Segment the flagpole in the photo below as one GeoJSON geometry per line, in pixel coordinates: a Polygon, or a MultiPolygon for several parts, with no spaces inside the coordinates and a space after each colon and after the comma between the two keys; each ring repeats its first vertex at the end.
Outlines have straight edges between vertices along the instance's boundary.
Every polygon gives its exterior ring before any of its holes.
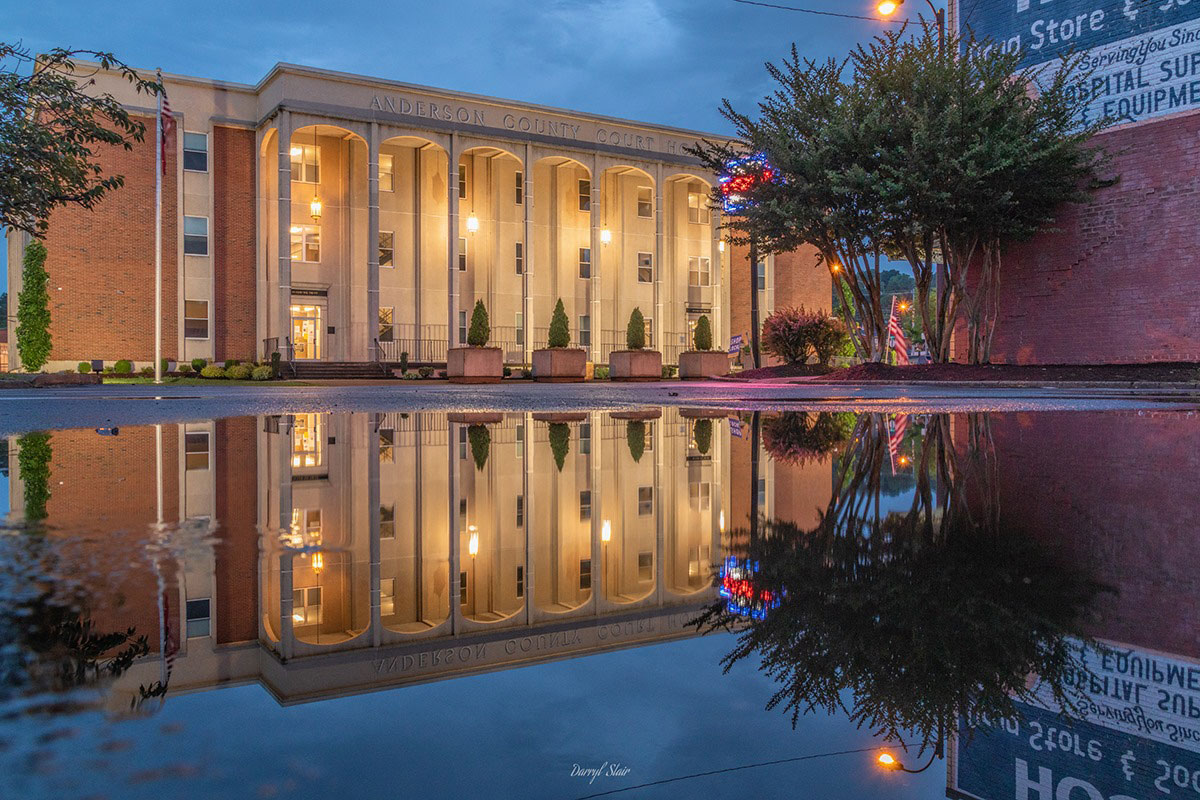
{"type": "Polygon", "coordinates": [[[160,89],[157,98],[157,111],[155,125],[156,132],[155,145],[155,249],[155,322],[154,345],[154,383],[162,384],[162,218],[163,130],[162,126],[163,90],[161,70],[157,76],[160,89]]]}

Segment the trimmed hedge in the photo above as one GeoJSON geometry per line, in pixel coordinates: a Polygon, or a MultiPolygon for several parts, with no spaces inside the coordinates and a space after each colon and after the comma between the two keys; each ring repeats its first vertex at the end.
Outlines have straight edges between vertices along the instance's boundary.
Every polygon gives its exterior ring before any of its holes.
{"type": "Polygon", "coordinates": [[[272,366],[268,365],[264,366],[259,366],[253,369],[251,373],[251,378],[256,381],[266,381],[272,379],[274,370],[272,366]]]}
{"type": "Polygon", "coordinates": [[[235,364],[225,369],[225,377],[232,380],[246,380],[250,379],[253,371],[253,367],[245,364],[235,364]]]}
{"type": "Polygon", "coordinates": [[[126,375],[132,374],[133,370],[133,366],[131,361],[127,359],[122,359],[117,361],[114,365],[113,371],[115,374],[126,375]]]}
{"type": "Polygon", "coordinates": [[[226,372],[224,368],[216,365],[210,365],[204,367],[200,372],[201,376],[205,378],[216,379],[222,379],[226,377],[226,372]]]}

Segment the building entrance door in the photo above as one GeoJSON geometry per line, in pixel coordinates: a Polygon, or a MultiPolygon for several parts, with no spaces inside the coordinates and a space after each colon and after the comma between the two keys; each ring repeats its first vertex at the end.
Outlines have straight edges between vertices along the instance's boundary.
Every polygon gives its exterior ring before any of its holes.
{"type": "Polygon", "coordinates": [[[292,324],[292,340],[294,351],[294,358],[298,360],[314,360],[323,358],[323,347],[322,308],[318,305],[292,305],[290,309],[292,324]]]}

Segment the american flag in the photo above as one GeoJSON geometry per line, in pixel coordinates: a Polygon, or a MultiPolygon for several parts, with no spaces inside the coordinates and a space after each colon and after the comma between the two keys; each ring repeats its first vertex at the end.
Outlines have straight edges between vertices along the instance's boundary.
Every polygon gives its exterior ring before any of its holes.
{"type": "Polygon", "coordinates": [[[157,77],[159,84],[163,87],[159,96],[159,116],[158,123],[161,129],[161,165],[162,173],[166,175],[167,165],[168,141],[174,130],[175,124],[165,89],[165,84],[159,71],[157,77]]]}
{"type": "Polygon", "coordinates": [[[896,460],[902,446],[905,433],[908,426],[908,414],[897,414],[889,422],[888,449],[893,477],[896,473],[896,460]]]}
{"type": "Polygon", "coordinates": [[[893,295],[891,313],[888,324],[888,333],[891,344],[895,351],[898,365],[909,365],[908,342],[900,323],[895,296],[893,295]]]}

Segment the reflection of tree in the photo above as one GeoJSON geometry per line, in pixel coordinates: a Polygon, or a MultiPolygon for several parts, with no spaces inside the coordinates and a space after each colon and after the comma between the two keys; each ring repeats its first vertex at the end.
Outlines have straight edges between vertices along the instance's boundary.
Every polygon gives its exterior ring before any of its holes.
{"type": "Polygon", "coordinates": [[[769,455],[777,461],[798,465],[818,461],[845,443],[854,419],[852,414],[821,412],[787,412],[766,417],[762,423],[763,445],[769,455]]]}
{"type": "Polygon", "coordinates": [[[50,495],[49,484],[50,463],[52,451],[50,444],[50,433],[36,432],[21,436],[18,440],[19,448],[18,459],[24,491],[25,519],[30,522],[42,521],[47,515],[47,504],[50,495]]]}
{"type": "Polygon", "coordinates": [[[693,439],[697,453],[701,455],[707,455],[711,447],[713,424],[712,419],[702,418],[695,421],[693,425],[693,439]]]}
{"type": "Polygon", "coordinates": [[[564,423],[550,423],[548,433],[549,441],[557,468],[559,472],[563,470],[566,458],[570,449],[570,427],[564,423]]]}
{"type": "Polygon", "coordinates": [[[644,422],[639,420],[632,420],[627,422],[626,431],[627,446],[632,457],[635,463],[640,462],[645,450],[646,426],[644,422]]]}
{"type": "Polygon", "coordinates": [[[723,660],[726,669],[757,652],[764,670],[780,683],[768,707],[782,706],[794,719],[812,710],[844,710],[855,721],[892,740],[903,741],[911,732],[924,746],[936,742],[962,715],[968,721],[1016,717],[1014,699],[1030,700],[1035,686],[1026,677],[1036,674],[1065,710],[1076,710],[1078,697],[1065,681],[1081,668],[1080,643],[1069,638],[1099,587],[1070,565],[1059,562],[1025,534],[999,526],[995,462],[985,415],[968,419],[966,454],[959,455],[951,442],[949,416],[934,417],[921,444],[913,503],[908,511],[885,513],[880,502],[881,475],[888,462],[886,418],[878,414],[860,416],[850,437],[834,483],[835,492],[817,527],[809,532],[783,522],[766,523],[762,535],[751,541],[748,563],[756,565],[755,587],[782,599],[761,621],[750,622],[717,603],[697,622],[702,629],[740,629],[737,646],[723,660]]]}
{"type": "Polygon", "coordinates": [[[479,471],[483,471],[489,456],[491,439],[490,432],[486,426],[481,424],[473,424],[468,427],[468,437],[474,462],[479,471]]]}

